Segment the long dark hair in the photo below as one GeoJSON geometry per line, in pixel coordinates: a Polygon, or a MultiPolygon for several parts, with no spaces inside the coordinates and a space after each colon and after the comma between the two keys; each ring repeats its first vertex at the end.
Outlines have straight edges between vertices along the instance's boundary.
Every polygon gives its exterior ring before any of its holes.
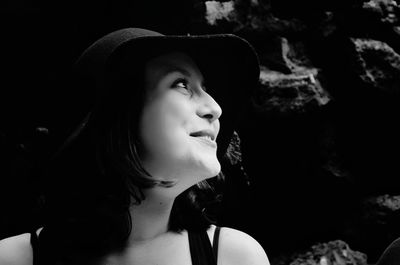
{"type": "MultiPolygon", "coordinates": [[[[83,90],[100,90],[93,108],[55,157],[44,170],[45,196],[45,208],[44,228],[40,235],[41,251],[48,261],[61,260],[66,262],[80,260],[92,260],[108,253],[123,249],[136,216],[130,216],[129,207],[134,203],[138,204],[145,199],[141,190],[159,185],[167,187],[175,184],[153,178],[142,166],[140,160],[141,143],[138,137],[138,123],[144,103],[144,66],[149,57],[134,58],[125,55],[108,64],[107,73],[101,88],[79,71],[74,72],[73,84],[83,90]]],[[[206,209],[215,207],[218,195],[215,191],[215,185],[223,178],[221,173],[217,178],[201,182],[182,193],[175,200],[170,218],[169,229],[178,232],[182,230],[205,230],[214,221],[206,209]]]]}

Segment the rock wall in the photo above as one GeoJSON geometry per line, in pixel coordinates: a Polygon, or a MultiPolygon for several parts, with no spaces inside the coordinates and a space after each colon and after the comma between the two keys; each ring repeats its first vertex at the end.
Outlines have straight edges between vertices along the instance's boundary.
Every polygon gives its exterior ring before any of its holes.
{"type": "MultiPolygon", "coordinates": [[[[238,130],[242,145],[243,164],[250,180],[248,201],[241,204],[242,209],[251,204],[247,217],[241,225],[260,240],[272,256],[295,251],[307,245],[339,238],[349,243],[351,247],[368,254],[369,262],[374,262],[383,250],[400,232],[394,225],[398,212],[396,207],[388,207],[398,194],[400,187],[395,183],[399,172],[396,151],[399,147],[399,130],[397,125],[399,106],[399,7],[396,1],[374,1],[330,2],[304,1],[296,3],[285,1],[230,1],[234,8],[227,15],[223,11],[216,21],[207,21],[217,27],[220,20],[222,29],[230,28],[233,32],[246,38],[255,45],[261,60],[260,86],[253,97],[253,103],[238,130]]],[[[240,211],[239,206],[226,222],[236,224],[233,217],[240,211]]],[[[210,1],[217,7],[218,2],[210,1]]],[[[215,7],[209,11],[217,12],[215,7]]]]}

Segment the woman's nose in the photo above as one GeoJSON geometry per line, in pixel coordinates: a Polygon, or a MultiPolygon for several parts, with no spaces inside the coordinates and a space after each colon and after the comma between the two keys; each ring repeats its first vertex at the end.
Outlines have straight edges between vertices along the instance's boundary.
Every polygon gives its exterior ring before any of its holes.
{"type": "Polygon", "coordinates": [[[203,92],[202,96],[199,98],[201,98],[199,106],[197,113],[200,117],[207,119],[211,122],[212,122],[220,117],[222,113],[222,110],[218,103],[209,94],[205,92],[203,92]]]}

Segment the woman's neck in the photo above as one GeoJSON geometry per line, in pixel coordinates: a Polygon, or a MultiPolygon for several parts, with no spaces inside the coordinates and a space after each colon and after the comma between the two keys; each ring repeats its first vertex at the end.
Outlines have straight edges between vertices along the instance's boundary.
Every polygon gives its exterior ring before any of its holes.
{"type": "Polygon", "coordinates": [[[128,241],[131,244],[148,241],[168,232],[169,221],[174,200],[175,199],[164,196],[160,196],[157,192],[157,188],[144,191],[145,198],[139,205],[132,205],[130,211],[132,219],[132,231],[128,241]]]}

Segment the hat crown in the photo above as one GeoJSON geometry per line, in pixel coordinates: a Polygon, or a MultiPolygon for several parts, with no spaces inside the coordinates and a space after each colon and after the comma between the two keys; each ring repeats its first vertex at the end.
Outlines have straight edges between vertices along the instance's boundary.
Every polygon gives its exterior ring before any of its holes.
{"type": "Polygon", "coordinates": [[[110,33],[104,36],[95,42],[85,50],[84,54],[89,51],[95,49],[100,48],[112,51],[123,43],[130,40],[144,37],[155,36],[164,36],[163,34],[153,31],[145,29],[139,28],[125,28],[110,33]]]}
{"type": "Polygon", "coordinates": [[[120,46],[129,41],[140,38],[149,37],[164,36],[163,34],[153,31],[145,29],[139,28],[125,28],[110,33],[102,37],[96,41],[84,51],[78,59],[75,64],[76,70],[81,73],[83,72],[90,75],[95,78],[102,75],[105,66],[107,61],[116,49],[120,46]]]}

